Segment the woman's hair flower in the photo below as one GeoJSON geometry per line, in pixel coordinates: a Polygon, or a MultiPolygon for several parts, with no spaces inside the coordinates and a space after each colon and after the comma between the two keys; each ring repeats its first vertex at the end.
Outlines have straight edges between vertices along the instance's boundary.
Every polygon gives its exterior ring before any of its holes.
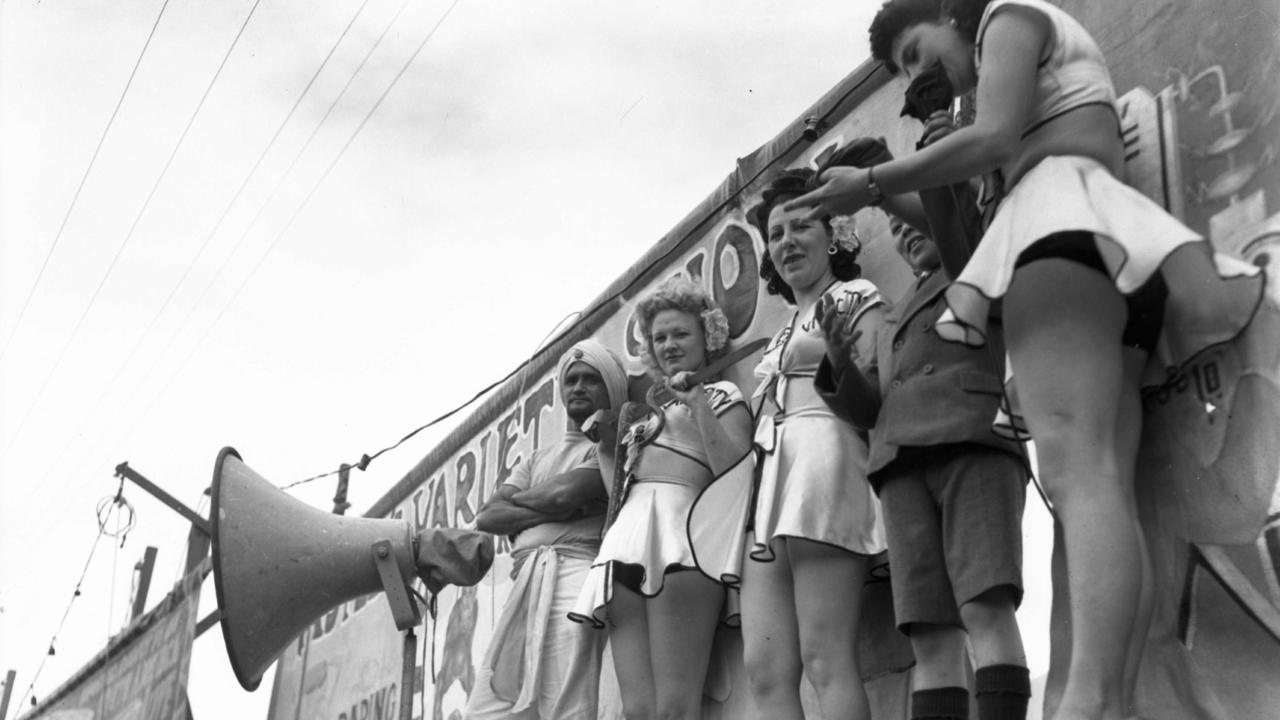
{"type": "Polygon", "coordinates": [[[831,217],[832,240],[839,249],[854,253],[859,253],[863,244],[856,230],[856,220],[854,215],[840,215],[831,217]]]}
{"type": "Polygon", "coordinates": [[[706,349],[709,354],[716,353],[725,347],[729,338],[729,324],[725,314],[718,306],[702,311],[701,316],[706,342],[706,349]]]}

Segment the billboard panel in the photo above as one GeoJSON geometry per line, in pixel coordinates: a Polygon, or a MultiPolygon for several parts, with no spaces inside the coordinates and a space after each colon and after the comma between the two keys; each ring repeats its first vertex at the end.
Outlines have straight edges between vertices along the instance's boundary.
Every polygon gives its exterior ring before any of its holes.
{"type": "Polygon", "coordinates": [[[207,561],[177,584],[171,593],[152,610],[136,620],[109,642],[107,648],[23,718],[30,720],[188,720],[186,691],[201,583],[210,566],[207,561]]]}

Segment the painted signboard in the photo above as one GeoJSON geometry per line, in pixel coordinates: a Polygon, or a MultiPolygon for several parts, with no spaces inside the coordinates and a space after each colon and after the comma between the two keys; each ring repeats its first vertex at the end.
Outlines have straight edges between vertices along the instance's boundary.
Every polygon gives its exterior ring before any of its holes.
{"type": "Polygon", "coordinates": [[[166,598],[111,640],[106,649],[23,718],[27,720],[188,720],[186,691],[201,583],[210,566],[207,562],[180,581],[166,598]]]}

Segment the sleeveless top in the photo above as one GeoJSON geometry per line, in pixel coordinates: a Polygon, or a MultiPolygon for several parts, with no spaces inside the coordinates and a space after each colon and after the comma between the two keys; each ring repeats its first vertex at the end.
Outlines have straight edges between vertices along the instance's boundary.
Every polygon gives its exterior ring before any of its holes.
{"type": "MultiPolygon", "coordinates": [[[[983,41],[991,18],[1002,9],[1013,6],[1032,9],[1049,20],[1050,32],[1037,67],[1033,106],[1020,136],[1022,141],[1050,121],[1068,112],[1088,105],[1102,105],[1110,108],[1117,119],[1117,134],[1119,125],[1115,91],[1102,52],[1088,32],[1069,14],[1043,0],[994,0],[986,8],[980,21],[975,48],[975,69],[980,70],[983,41]]],[[[1006,173],[1020,161],[1015,160],[983,176],[977,205],[984,216],[984,227],[990,223],[996,207],[1010,189],[1006,173]]],[[[1023,167],[1023,175],[1031,169],[1023,167]]],[[[1023,147],[1016,156],[1022,156],[1023,147]]]]}
{"type": "Polygon", "coordinates": [[[1099,47],[1089,34],[1072,16],[1043,0],[994,0],[986,8],[979,24],[975,49],[975,67],[980,70],[983,38],[990,20],[1001,8],[1013,6],[1030,8],[1044,15],[1050,22],[1050,34],[1039,63],[1036,78],[1035,104],[1022,133],[1024,138],[1049,121],[1069,111],[1091,104],[1103,104],[1115,108],[1116,96],[1106,63],[1099,47]]]}
{"type": "MultiPolygon", "coordinates": [[[[815,413],[835,417],[812,384],[826,351],[826,345],[812,307],[802,315],[797,311],[790,322],[775,335],[754,371],[758,384],[752,399],[770,398],[778,409],[776,419],[801,413],[815,413]]],[[[854,326],[868,310],[885,304],[884,298],[874,284],[862,277],[846,281],[835,281],[824,291],[835,299],[837,313],[852,315],[854,326]]]]}
{"type": "MultiPolygon", "coordinates": [[[[691,410],[678,400],[671,399],[658,408],[662,416],[661,422],[655,416],[649,419],[639,435],[628,432],[629,455],[636,458],[631,469],[632,482],[664,482],[702,489],[714,478],[702,440],[701,432],[691,410]],[[635,440],[644,446],[636,448],[635,440]]],[[[731,381],[717,381],[704,385],[708,404],[718,418],[736,404],[745,404],[740,390],[731,381]]]]}

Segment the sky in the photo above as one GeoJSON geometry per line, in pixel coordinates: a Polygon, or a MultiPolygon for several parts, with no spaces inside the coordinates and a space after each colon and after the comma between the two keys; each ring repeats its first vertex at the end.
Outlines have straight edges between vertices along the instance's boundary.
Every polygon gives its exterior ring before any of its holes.
{"type": "MultiPolygon", "coordinates": [[[[217,450],[231,444],[260,475],[282,486],[386,447],[508,373],[573,312],[582,309],[719,184],[741,158],[776,135],[868,56],[865,30],[878,1],[605,3],[580,0],[332,0],[328,2],[134,0],[1,0],[0,28],[0,671],[17,670],[10,716],[54,690],[128,622],[132,569],[149,544],[159,549],[148,606],[161,599],[182,572],[187,521],[130,483],[123,489],[137,522],[123,538],[99,537],[98,503],[118,492],[113,469],[122,461],[201,513],[217,450]]],[[[189,692],[195,717],[265,717],[270,687],[246,694],[232,677],[218,631],[197,639],[189,692]]],[[[425,432],[351,478],[353,513],[369,507],[443,437],[444,429],[425,432]]],[[[305,502],[328,509],[335,484],[331,477],[290,491],[305,502]]],[[[1031,613],[1047,614],[1047,586],[1027,593],[1031,613]]],[[[216,605],[209,579],[199,614],[216,605]]],[[[1042,650],[1032,650],[1033,673],[1043,672],[1042,650]]],[[[122,515],[108,511],[104,523],[113,532],[122,515]]]]}

